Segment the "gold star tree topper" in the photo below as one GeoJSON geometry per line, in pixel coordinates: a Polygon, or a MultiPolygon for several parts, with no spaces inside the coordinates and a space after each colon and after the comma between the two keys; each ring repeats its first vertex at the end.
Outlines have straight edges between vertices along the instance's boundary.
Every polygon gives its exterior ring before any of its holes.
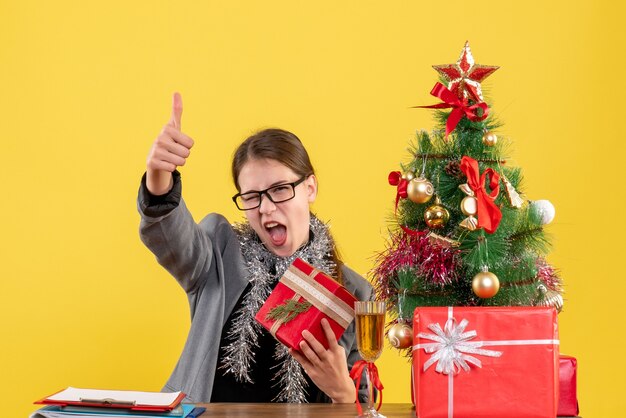
{"type": "Polygon", "coordinates": [[[499,68],[498,66],[490,66],[475,64],[469,45],[467,40],[461,52],[460,58],[455,64],[439,65],[434,65],[433,68],[441,74],[448,82],[448,89],[460,98],[472,100],[476,102],[482,102],[483,100],[480,83],[499,68]]]}

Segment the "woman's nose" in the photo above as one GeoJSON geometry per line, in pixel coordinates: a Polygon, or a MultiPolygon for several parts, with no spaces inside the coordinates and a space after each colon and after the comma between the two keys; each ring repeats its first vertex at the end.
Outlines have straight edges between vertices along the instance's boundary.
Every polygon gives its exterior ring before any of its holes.
{"type": "Polygon", "coordinates": [[[267,195],[263,194],[260,196],[261,202],[259,208],[260,213],[262,213],[267,214],[272,212],[276,209],[276,205],[271,201],[267,195]]]}

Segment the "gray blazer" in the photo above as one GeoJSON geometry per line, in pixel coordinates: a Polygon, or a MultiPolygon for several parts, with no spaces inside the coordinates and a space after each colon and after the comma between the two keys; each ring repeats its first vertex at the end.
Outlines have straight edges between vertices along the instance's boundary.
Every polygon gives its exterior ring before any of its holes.
{"type": "MultiPolygon", "coordinates": [[[[191,316],[191,325],[185,346],[177,364],[164,388],[168,391],[182,391],[187,395],[186,402],[210,402],[222,329],[247,285],[247,272],[237,236],[228,221],[220,214],[209,214],[198,225],[193,219],[179,193],[174,193],[175,208],[164,214],[147,204],[147,191],[143,182],[137,203],[141,215],[140,236],[145,245],[154,253],[159,263],[169,271],[187,293],[191,316]]],[[[344,286],[360,300],[368,300],[372,292],[372,286],[355,272],[343,266],[344,286]]],[[[360,357],[356,347],[354,321],[338,342],[346,351],[349,369],[360,357]]],[[[359,398],[364,402],[367,398],[367,390],[363,384],[359,391],[359,398]]]]}

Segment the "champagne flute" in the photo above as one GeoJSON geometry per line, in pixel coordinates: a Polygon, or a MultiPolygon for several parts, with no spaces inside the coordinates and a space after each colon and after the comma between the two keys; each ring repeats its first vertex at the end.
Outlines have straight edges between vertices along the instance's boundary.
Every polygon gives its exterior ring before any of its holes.
{"type": "MultiPolygon", "coordinates": [[[[373,364],[377,358],[381,355],[384,345],[384,331],[386,307],[385,302],[371,301],[356,301],[355,306],[356,330],[357,348],[363,360],[373,364]]],[[[381,418],[386,418],[377,412],[374,406],[374,401],[375,389],[371,381],[369,372],[370,368],[368,363],[366,370],[368,389],[368,403],[367,408],[358,418],[370,418],[374,417],[381,418]]]]}

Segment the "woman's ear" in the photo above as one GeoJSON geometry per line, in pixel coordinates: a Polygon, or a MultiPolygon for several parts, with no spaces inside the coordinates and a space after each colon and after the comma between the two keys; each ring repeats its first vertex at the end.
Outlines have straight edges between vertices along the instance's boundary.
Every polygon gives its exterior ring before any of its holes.
{"type": "Polygon", "coordinates": [[[308,200],[309,203],[313,203],[315,201],[317,194],[317,180],[315,176],[316,175],[310,175],[304,182],[306,189],[307,196],[308,200]]]}

